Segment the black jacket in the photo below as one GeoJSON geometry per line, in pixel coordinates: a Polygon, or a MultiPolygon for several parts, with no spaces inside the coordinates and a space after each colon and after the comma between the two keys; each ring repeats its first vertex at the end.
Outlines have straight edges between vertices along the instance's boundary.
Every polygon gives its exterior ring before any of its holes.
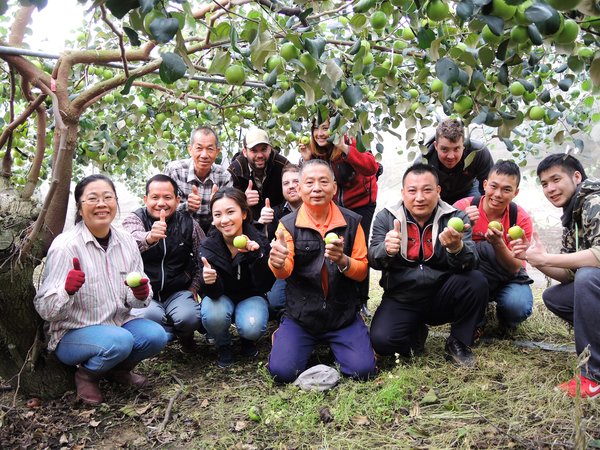
{"type": "MultiPolygon", "coordinates": [[[[312,334],[319,334],[339,329],[349,325],[354,321],[361,304],[358,294],[359,283],[347,277],[339,271],[337,264],[330,261],[324,261],[325,244],[321,235],[314,229],[296,226],[297,211],[282,218],[281,223],[293,237],[295,254],[293,271],[287,279],[286,294],[287,298],[285,315],[292,318],[312,334]],[[325,297],[322,285],[321,272],[324,263],[328,273],[328,291],[325,297]]],[[[351,256],[357,230],[360,223],[360,215],[339,206],[347,226],[330,229],[344,239],[344,253],[351,256]]]]}
{"type": "Polygon", "coordinates": [[[260,196],[259,203],[251,208],[253,219],[257,220],[260,216],[260,211],[265,205],[265,199],[269,197],[271,207],[278,205],[284,201],[282,190],[282,168],[290,162],[285,157],[274,150],[272,150],[265,169],[266,175],[262,185],[262,189],[258,190],[256,182],[250,172],[247,158],[240,152],[235,155],[228,169],[232,176],[233,186],[243,191],[247,189],[250,179],[253,183],[253,188],[259,192],[260,196]]]}
{"type": "Polygon", "coordinates": [[[250,224],[244,223],[243,232],[249,239],[258,243],[260,247],[258,251],[239,253],[232,257],[220,231],[212,226],[207,237],[201,244],[201,256],[205,257],[213,268],[217,271],[217,281],[213,284],[201,283],[203,295],[216,299],[224,294],[236,303],[252,296],[264,296],[271,288],[275,279],[273,274],[268,266],[268,260],[270,248],[269,242],[265,236],[250,224]]]}
{"type": "MultiPolygon", "coordinates": [[[[167,222],[167,236],[141,254],[144,264],[144,271],[148,276],[153,289],[154,300],[163,301],[176,292],[188,289],[191,285],[197,259],[193,253],[193,218],[188,214],[178,210],[167,222]]],[[[142,222],[147,231],[151,230],[153,224],[156,220],[149,215],[146,208],[140,208],[133,212],[142,222]]]]}

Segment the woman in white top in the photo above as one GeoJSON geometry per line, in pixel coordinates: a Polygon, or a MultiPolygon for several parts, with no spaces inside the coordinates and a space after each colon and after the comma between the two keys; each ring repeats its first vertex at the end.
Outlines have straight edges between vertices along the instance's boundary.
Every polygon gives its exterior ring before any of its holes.
{"type": "Polygon", "coordinates": [[[80,181],[75,188],[74,194],[77,210],[74,227],[56,237],[48,252],[42,284],[35,298],[35,306],[41,317],[50,324],[48,350],[54,350],[58,359],[65,364],[78,366],[75,377],[78,398],[87,403],[98,404],[104,399],[98,385],[99,379],[106,378],[119,383],[142,387],[148,383],[145,377],[131,371],[142,360],[160,352],[167,343],[167,336],[162,326],[150,320],[135,317],[130,314],[131,307],[146,307],[152,297],[148,280],[143,274],[143,263],[135,241],[130,234],[111,226],[119,207],[113,182],[105,175],[91,175],[80,181]],[[130,272],[138,272],[143,276],[137,287],[130,287],[124,282],[130,272]]]}

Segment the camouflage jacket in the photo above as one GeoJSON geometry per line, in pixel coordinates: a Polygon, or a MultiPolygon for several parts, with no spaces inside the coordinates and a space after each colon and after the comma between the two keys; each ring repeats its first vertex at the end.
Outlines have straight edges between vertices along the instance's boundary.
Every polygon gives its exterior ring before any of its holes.
{"type": "Polygon", "coordinates": [[[561,253],[573,253],[577,251],[590,249],[598,261],[598,267],[600,267],[600,180],[588,179],[581,183],[573,210],[572,219],[569,225],[563,228],[562,245],[561,253]]]}

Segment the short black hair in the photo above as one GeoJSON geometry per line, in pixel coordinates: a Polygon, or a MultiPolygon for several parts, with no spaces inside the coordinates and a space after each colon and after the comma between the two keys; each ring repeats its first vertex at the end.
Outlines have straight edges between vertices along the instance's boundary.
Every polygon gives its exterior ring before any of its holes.
{"type": "Polygon", "coordinates": [[[179,196],[179,188],[175,180],[167,175],[163,174],[156,174],[149,179],[146,183],[145,190],[147,196],[149,193],[149,187],[151,183],[156,182],[168,182],[173,186],[173,190],[176,196],[179,196]]]}
{"type": "Polygon", "coordinates": [[[409,167],[405,172],[402,179],[402,185],[404,185],[404,181],[408,174],[413,173],[417,175],[427,173],[431,173],[434,177],[437,185],[439,185],[439,177],[437,169],[431,165],[423,163],[416,163],[409,167]]]}
{"type": "Polygon", "coordinates": [[[496,173],[502,175],[515,176],[517,180],[517,187],[519,186],[521,178],[521,174],[518,165],[514,162],[510,160],[498,160],[491,168],[488,174],[488,179],[491,174],[496,173]]]}
{"type": "Polygon", "coordinates": [[[537,166],[537,176],[540,178],[541,173],[546,171],[556,166],[561,167],[564,172],[571,176],[577,171],[581,174],[583,180],[587,179],[587,176],[581,162],[576,158],[567,154],[560,153],[550,155],[543,159],[537,166]]]}

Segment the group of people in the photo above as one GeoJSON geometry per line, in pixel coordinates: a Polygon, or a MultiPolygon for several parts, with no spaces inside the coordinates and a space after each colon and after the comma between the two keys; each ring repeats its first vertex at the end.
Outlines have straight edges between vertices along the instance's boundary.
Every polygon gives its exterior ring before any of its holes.
{"type": "Polygon", "coordinates": [[[175,161],[147,181],[143,207],[124,218],[122,229],[112,225],[118,208],[116,189],[105,175],[86,176],[75,188],[76,226],[55,239],[48,253],[43,280],[35,300],[37,311],[49,324],[48,346],[63,363],[74,366],[77,396],[86,403],[101,403],[100,379],[141,387],[149,382],[132,369],[142,360],[160,352],[169,340],[177,339],[185,353],[198,351],[194,335],[198,331],[216,346],[218,366],[229,367],[236,357],[252,358],[258,355],[257,341],[266,334],[269,317],[280,321],[272,335],[268,369],[277,382],[292,382],[306,369],[316,344],[327,343],[342,374],[362,381],[375,375],[377,358],[398,354],[409,357],[423,353],[430,325],[451,324],[445,347],[446,359],[468,368],[476,363],[471,347],[483,328],[487,304],[495,300],[499,324],[513,329],[532,314],[533,300],[526,262],[561,283],[544,291],[543,299],[550,310],[574,325],[577,352],[589,345],[592,357],[576,378],[558,387],[569,394],[593,397],[600,392],[600,335],[593,326],[600,290],[600,182],[587,180],[583,166],[573,156],[549,155],[537,167],[544,194],[554,206],[563,208],[563,249],[561,254],[548,254],[532,226],[530,215],[512,201],[519,192],[520,170],[512,161],[494,161],[484,144],[466,140],[461,122],[449,119],[439,125],[426,153],[403,173],[400,202],[375,214],[379,165],[371,152],[358,152],[355,139],[332,140],[328,120],[313,122],[310,143],[302,147],[300,165],[294,165],[271,147],[266,131],[254,128],[246,132],[241,150],[227,169],[215,163],[220,150],[217,134],[210,127],[199,127],[192,133],[188,159],[175,161]],[[381,271],[382,298],[368,329],[362,313],[368,297],[368,268],[381,271]],[[518,225],[524,234],[511,240],[507,230],[518,225]],[[239,337],[239,351],[233,349],[232,323],[239,337]],[[139,282],[129,280],[131,272],[141,273],[139,282]]]}

